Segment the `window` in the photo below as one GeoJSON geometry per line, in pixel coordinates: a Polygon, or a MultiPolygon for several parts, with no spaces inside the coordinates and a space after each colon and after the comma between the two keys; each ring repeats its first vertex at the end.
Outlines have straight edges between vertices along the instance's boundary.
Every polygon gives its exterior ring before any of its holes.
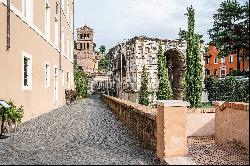
{"type": "Polygon", "coordinates": [[[89,49],[89,43],[87,43],[87,49],[89,49]]]}
{"type": "Polygon", "coordinates": [[[210,76],[210,70],[208,69],[207,68],[205,72],[207,76],[210,76]]]}
{"type": "Polygon", "coordinates": [[[66,75],[66,79],[68,90],[70,87],[70,81],[69,83],[70,79],[69,76],[70,78],[70,73],[68,71],[66,75]]]}
{"type": "Polygon", "coordinates": [[[46,0],[45,11],[45,35],[49,40],[50,38],[50,6],[48,2],[46,0]]]}
{"type": "Polygon", "coordinates": [[[229,62],[232,63],[233,63],[234,57],[234,55],[230,55],[230,57],[229,62]]]}
{"type": "Polygon", "coordinates": [[[221,76],[223,79],[226,75],[226,70],[225,69],[221,69],[221,76]]]}
{"type": "Polygon", "coordinates": [[[58,35],[59,37],[58,28],[59,30],[58,22],[57,18],[55,18],[55,45],[57,48],[59,44],[58,35]]]}
{"type": "Polygon", "coordinates": [[[211,59],[207,58],[206,59],[206,64],[209,64],[209,60],[211,59]]]}
{"type": "Polygon", "coordinates": [[[217,56],[214,60],[214,64],[218,64],[218,58],[217,56]]]}
{"type": "Polygon", "coordinates": [[[64,86],[64,69],[62,69],[62,86],[64,86]]]}
{"type": "Polygon", "coordinates": [[[233,68],[230,68],[229,70],[229,74],[231,74],[233,70],[233,68]]]}
{"type": "Polygon", "coordinates": [[[33,0],[22,0],[22,15],[26,18],[31,22],[33,22],[33,0]]]}
{"type": "Polygon", "coordinates": [[[58,2],[56,2],[56,14],[58,14],[58,9],[59,7],[58,2]]]}
{"type": "Polygon", "coordinates": [[[25,52],[22,52],[22,79],[23,77],[22,85],[22,89],[25,90],[32,90],[32,59],[31,55],[25,52]]]}
{"type": "Polygon", "coordinates": [[[221,58],[221,63],[224,64],[225,64],[225,58],[221,58]]]}
{"type": "Polygon", "coordinates": [[[45,65],[45,88],[51,87],[50,86],[50,66],[47,62],[45,65]]]}
{"type": "Polygon", "coordinates": [[[218,72],[217,74],[217,69],[214,69],[214,76],[217,76],[218,72]]]}

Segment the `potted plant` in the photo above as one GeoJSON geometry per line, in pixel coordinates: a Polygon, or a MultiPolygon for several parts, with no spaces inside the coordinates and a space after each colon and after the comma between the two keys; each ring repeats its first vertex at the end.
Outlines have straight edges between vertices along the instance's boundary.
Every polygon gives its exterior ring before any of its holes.
{"type": "Polygon", "coordinates": [[[8,103],[11,107],[6,110],[4,114],[5,124],[4,123],[4,128],[5,132],[15,132],[19,123],[21,123],[21,119],[23,118],[24,110],[23,111],[23,106],[19,107],[16,106],[13,101],[9,101],[8,103]]]}

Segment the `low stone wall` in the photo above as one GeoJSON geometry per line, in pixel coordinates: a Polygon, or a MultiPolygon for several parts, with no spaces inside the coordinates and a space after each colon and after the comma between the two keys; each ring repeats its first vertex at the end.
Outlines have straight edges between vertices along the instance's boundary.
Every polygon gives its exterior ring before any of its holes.
{"type": "Polygon", "coordinates": [[[205,136],[214,136],[215,134],[215,113],[188,113],[187,116],[187,135],[188,137],[205,136]]]}
{"type": "Polygon", "coordinates": [[[156,151],[156,135],[157,129],[156,118],[156,114],[157,110],[149,107],[144,106],[124,100],[109,96],[105,95],[102,95],[102,99],[110,108],[129,130],[132,131],[135,136],[143,142],[146,147],[152,150],[156,151]]]}
{"type": "Polygon", "coordinates": [[[215,127],[215,139],[216,143],[221,143],[229,141],[235,141],[241,143],[249,152],[249,104],[245,103],[226,102],[222,104],[222,102],[214,102],[215,108],[216,106],[215,127]]]}

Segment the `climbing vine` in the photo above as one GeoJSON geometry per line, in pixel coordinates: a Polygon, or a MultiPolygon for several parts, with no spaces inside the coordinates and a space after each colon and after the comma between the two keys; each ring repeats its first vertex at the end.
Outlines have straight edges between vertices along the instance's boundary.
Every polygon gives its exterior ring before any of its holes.
{"type": "Polygon", "coordinates": [[[75,83],[76,95],[78,99],[81,98],[87,97],[87,77],[84,71],[79,68],[80,67],[75,67],[74,70],[74,79],[75,83]]]}
{"type": "Polygon", "coordinates": [[[164,57],[164,53],[161,45],[159,46],[158,57],[158,72],[159,86],[157,94],[157,99],[160,100],[167,100],[172,99],[173,95],[173,94],[170,81],[169,80],[168,69],[166,65],[166,58],[164,57]]]}
{"type": "Polygon", "coordinates": [[[201,103],[202,93],[202,67],[200,53],[200,43],[201,37],[199,34],[195,34],[194,31],[195,22],[194,15],[195,17],[195,12],[192,6],[187,8],[187,12],[188,13],[184,14],[188,16],[188,30],[184,36],[186,38],[187,42],[186,60],[187,62],[184,81],[184,90],[185,100],[189,101],[192,108],[193,107],[199,107],[201,103]]]}

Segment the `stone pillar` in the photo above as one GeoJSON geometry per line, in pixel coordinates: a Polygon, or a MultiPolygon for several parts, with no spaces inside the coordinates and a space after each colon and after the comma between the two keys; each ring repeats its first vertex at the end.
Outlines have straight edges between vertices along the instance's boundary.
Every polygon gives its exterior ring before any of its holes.
{"type": "Polygon", "coordinates": [[[170,157],[182,157],[186,156],[188,152],[187,141],[187,106],[189,106],[189,103],[184,101],[176,100],[170,100],[168,101],[157,101],[157,115],[156,119],[157,123],[157,157],[161,160],[163,160],[163,158],[170,157]]]}

